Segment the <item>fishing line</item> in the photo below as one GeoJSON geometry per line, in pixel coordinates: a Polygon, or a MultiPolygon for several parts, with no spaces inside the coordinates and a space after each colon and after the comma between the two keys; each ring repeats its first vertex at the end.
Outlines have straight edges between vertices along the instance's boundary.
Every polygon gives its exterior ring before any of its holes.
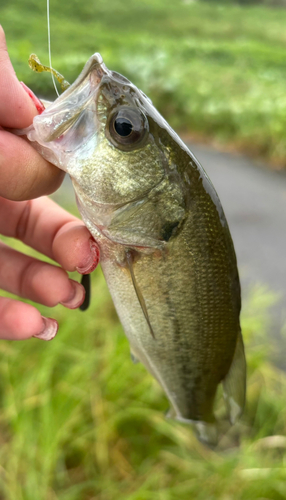
{"type": "MultiPolygon", "coordinates": [[[[50,69],[52,69],[51,52],[51,45],[50,26],[50,19],[49,10],[50,12],[49,5],[49,0],[47,0],[47,19],[48,37],[48,43],[49,61],[49,65],[50,69]]],[[[52,72],[51,73],[52,79],[55,90],[58,97],[59,97],[59,95],[58,90],[56,85],[54,76],[52,72]]]]}

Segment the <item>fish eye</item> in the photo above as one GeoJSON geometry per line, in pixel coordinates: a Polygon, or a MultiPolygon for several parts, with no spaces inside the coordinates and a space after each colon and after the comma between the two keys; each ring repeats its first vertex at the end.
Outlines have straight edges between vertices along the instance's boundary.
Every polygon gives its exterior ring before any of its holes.
{"type": "Polygon", "coordinates": [[[113,123],[114,129],[117,134],[122,137],[129,137],[133,130],[133,126],[132,122],[128,119],[127,118],[117,117],[114,121],[113,123]]]}
{"type": "Polygon", "coordinates": [[[145,139],[148,131],[149,130],[148,123],[146,116],[138,109],[123,107],[118,110],[118,109],[113,113],[107,123],[106,134],[109,140],[117,147],[124,150],[132,150],[141,146],[145,139]]]}

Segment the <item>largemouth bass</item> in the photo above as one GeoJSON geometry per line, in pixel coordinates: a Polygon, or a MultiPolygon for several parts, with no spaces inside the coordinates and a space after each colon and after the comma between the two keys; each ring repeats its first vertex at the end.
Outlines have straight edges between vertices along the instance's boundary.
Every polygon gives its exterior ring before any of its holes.
{"type": "Polygon", "coordinates": [[[216,423],[213,407],[218,384],[222,382],[230,422],[234,423],[242,412],[245,398],[245,358],[239,320],[240,308],[240,287],[235,252],[227,223],[217,194],[204,170],[190,151],[155,108],[149,98],[126,78],[106,68],[99,54],[93,54],[74,83],[40,115],[34,118],[33,125],[23,132],[43,156],[71,176],[80,212],[85,223],[100,247],[102,268],[118,314],[130,343],[132,356],[141,361],[162,386],[171,404],[173,416],[181,421],[193,423],[201,440],[213,445],[217,438],[216,423]]]}

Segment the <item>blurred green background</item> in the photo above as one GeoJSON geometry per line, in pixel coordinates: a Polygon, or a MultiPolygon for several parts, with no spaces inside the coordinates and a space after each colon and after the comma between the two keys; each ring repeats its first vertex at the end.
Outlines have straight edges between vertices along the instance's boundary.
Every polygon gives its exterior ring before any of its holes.
{"type": "MultiPolygon", "coordinates": [[[[190,133],[195,137],[212,139],[219,144],[228,144],[252,154],[259,155],[279,166],[285,166],[286,146],[284,133],[286,122],[286,95],[285,91],[286,71],[285,45],[286,41],[286,9],[274,5],[270,7],[257,2],[250,4],[245,0],[240,3],[227,1],[223,3],[187,0],[167,2],[163,0],[70,0],[66,2],[51,0],[50,7],[53,66],[70,81],[74,80],[91,54],[97,51],[101,53],[107,66],[125,75],[151,97],[155,105],[176,130],[190,133]]],[[[46,9],[45,0],[1,0],[1,22],[6,31],[9,51],[19,78],[41,96],[54,96],[50,75],[33,74],[27,64],[28,55],[34,51],[44,63],[48,63],[46,9]]]]}
{"type": "MultiPolygon", "coordinates": [[[[36,339],[15,343],[1,341],[0,347],[0,500],[182,500],[282,500],[286,498],[286,375],[270,362],[267,337],[270,327],[267,310],[276,298],[262,288],[253,290],[244,306],[242,320],[248,363],[248,404],[243,418],[233,429],[223,420],[221,426],[221,439],[217,450],[208,450],[197,441],[189,427],[165,420],[164,415],[168,405],[162,391],[141,365],[134,366],[130,361],[128,344],[117,318],[100,269],[93,276],[92,304],[88,312],[40,309],[44,315],[56,317],[61,325],[57,339],[47,344],[36,339]]],[[[215,141],[223,146],[241,148],[281,166],[285,165],[286,149],[284,131],[286,105],[285,78],[286,11],[282,2],[249,3],[147,0],[125,2],[117,0],[71,0],[67,3],[51,0],[52,65],[73,82],[92,52],[100,51],[107,66],[124,74],[149,95],[162,113],[176,129],[197,138],[215,141]]],[[[40,96],[55,97],[49,74],[33,74],[26,65],[29,54],[34,51],[44,63],[48,63],[46,5],[38,0],[1,0],[0,19],[6,33],[9,52],[18,76],[40,96]]],[[[217,412],[223,418],[224,408],[219,394],[217,412]]],[[[14,243],[20,250],[28,251],[23,245],[14,243]]]]}

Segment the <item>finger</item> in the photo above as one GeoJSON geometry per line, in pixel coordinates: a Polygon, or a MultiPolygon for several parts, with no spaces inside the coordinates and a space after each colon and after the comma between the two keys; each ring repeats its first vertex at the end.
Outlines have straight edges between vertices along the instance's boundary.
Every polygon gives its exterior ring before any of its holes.
{"type": "MultiPolygon", "coordinates": [[[[2,130],[0,134],[0,172],[1,184],[0,195],[13,200],[29,199],[49,194],[57,189],[63,180],[64,173],[54,166],[44,160],[27,141],[20,137],[16,137],[9,133],[2,130]]],[[[17,78],[8,55],[4,32],[0,25],[0,87],[1,91],[0,108],[0,127],[15,128],[24,128],[30,125],[40,109],[41,104],[29,89],[21,84],[17,78]]]]}
{"type": "Polygon", "coordinates": [[[87,229],[84,225],[78,225],[78,221],[65,224],[57,233],[53,241],[53,250],[54,260],[60,263],[63,268],[69,271],[75,270],[82,274],[90,274],[96,268],[99,263],[100,257],[100,253],[98,245],[91,236],[87,229]]]}
{"type": "Polygon", "coordinates": [[[54,192],[61,184],[65,174],[56,167],[44,160],[27,141],[4,130],[0,130],[0,176],[1,180],[0,187],[0,195],[11,200],[27,200],[48,194],[54,192]]]}
{"type": "Polygon", "coordinates": [[[0,297],[0,339],[13,340],[23,340],[34,336],[44,340],[50,340],[55,337],[58,329],[58,324],[54,319],[42,317],[39,311],[31,305],[19,302],[11,299],[0,297]]]}
{"type": "Polygon", "coordinates": [[[93,271],[97,265],[99,260],[99,249],[87,229],[81,221],[64,210],[51,200],[47,198],[41,198],[27,202],[20,202],[16,203],[0,197],[0,232],[4,235],[22,240],[26,244],[60,263],[63,268],[69,271],[77,270],[83,274],[89,273],[93,271]]]}
{"type": "Polygon", "coordinates": [[[20,253],[0,242],[0,288],[24,298],[40,303],[49,307],[53,307],[59,303],[71,309],[75,309],[81,305],[85,296],[84,288],[78,283],[69,279],[67,273],[62,269],[20,253]]]}
{"type": "Polygon", "coordinates": [[[1,90],[0,111],[0,124],[2,127],[17,128],[25,128],[31,124],[34,116],[38,114],[35,104],[21,85],[16,76],[8,54],[4,31],[0,25],[0,86],[1,90]]]}

